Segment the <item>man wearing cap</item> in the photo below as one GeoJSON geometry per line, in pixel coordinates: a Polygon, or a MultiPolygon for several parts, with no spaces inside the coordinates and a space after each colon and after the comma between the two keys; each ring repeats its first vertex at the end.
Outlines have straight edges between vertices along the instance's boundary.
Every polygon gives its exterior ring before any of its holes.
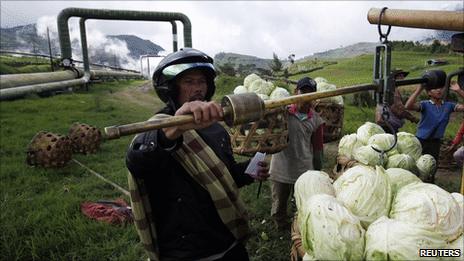
{"type": "MultiPolygon", "coordinates": [[[[278,229],[282,230],[289,228],[290,225],[287,214],[287,203],[289,198],[292,193],[292,189],[299,176],[308,170],[319,170],[322,168],[323,150],[323,130],[324,122],[317,112],[313,111],[313,104],[310,102],[301,102],[289,106],[288,128],[289,138],[288,146],[280,152],[272,156],[269,170],[271,183],[272,201],[271,215],[278,229]]],[[[301,94],[315,92],[317,83],[312,79],[308,77],[304,77],[297,82],[297,86],[295,90],[295,94],[301,94]]]]}
{"type": "MultiPolygon", "coordinates": [[[[386,133],[398,132],[399,129],[404,125],[405,121],[404,119],[408,119],[410,121],[416,123],[420,121],[417,118],[404,108],[406,107],[403,105],[402,98],[400,92],[396,87],[394,97],[394,103],[386,109],[389,114],[388,122],[393,129],[393,130],[390,129],[385,122],[382,117],[383,110],[384,106],[382,104],[378,104],[376,108],[376,123],[384,129],[386,133]]],[[[400,69],[396,69],[392,71],[395,80],[401,80],[405,78],[409,73],[400,69]]]]}
{"type": "MultiPolygon", "coordinates": [[[[416,136],[422,144],[422,154],[429,154],[433,156],[438,164],[441,142],[450,118],[450,114],[453,112],[460,112],[464,111],[464,105],[453,102],[445,101],[442,100],[443,91],[445,82],[444,81],[437,87],[432,89],[425,89],[423,84],[418,86],[412,95],[410,96],[405,105],[406,109],[421,112],[421,117],[417,129],[416,136]],[[426,90],[426,92],[430,99],[420,101],[420,103],[416,103],[416,99],[424,89],[426,90]]],[[[434,181],[434,177],[435,173],[433,173],[431,177],[426,177],[432,184],[434,181]]]]}
{"type": "MultiPolygon", "coordinates": [[[[150,260],[165,261],[184,260],[222,261],[249,260],[247,251],[243,243],[249,235],[249,229],[246,209],[238,193],[238,188],[253,182],[253,178],[244,173],[248,162],[237,163],[234,159],[228,133],[218,122],[223,116],[222,108],[215,102],[210,100],[215,90],[214,79],[216,75],[212,58],[200,51],[190,48],[184,48],[165,57],[156,68],[153,77],[153,83],[156,93],[166,105],[153,119],[169,118],[173,115],[192,115],[194,119],[193,123],[150,131],[137,135],[129,147],[126,159],[126,165],[130,171],[129,180],[132,207],[136,226],[139,236],[150,260]]],[[[259,162],[256,180],[264,180],[269,176],[266,162],[259,162]]]]}

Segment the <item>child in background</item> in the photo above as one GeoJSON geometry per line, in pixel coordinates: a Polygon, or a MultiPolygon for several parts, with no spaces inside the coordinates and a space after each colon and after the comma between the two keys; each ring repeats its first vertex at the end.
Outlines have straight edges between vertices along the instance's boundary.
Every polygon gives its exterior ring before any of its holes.
{"type": "MultiPolygon", "coordinates": [[[[406,109],[421,112],[421,116],[419,124],[418,124],[416,136],[421,143],[423,151],[422,153],[432,155],[438,163],[439,161],[439,156],[441,141],[443,137],[450,118],[451,113],[464,111],[464,105],[462,104],[442,100],[443,92],[443,86],[431,89],[425,89],[430,99],[421,101],[416,104],[416,99],[425,88],[424,85],[419,85],[411,96],[410,96],[405,105],[406,109]]],[[[451,89],[461,95],[463,94],[461,89],[453,87],[451,89]]],[[[434,174],[432,174],[429,182],[434,183],[434,174]]]]}

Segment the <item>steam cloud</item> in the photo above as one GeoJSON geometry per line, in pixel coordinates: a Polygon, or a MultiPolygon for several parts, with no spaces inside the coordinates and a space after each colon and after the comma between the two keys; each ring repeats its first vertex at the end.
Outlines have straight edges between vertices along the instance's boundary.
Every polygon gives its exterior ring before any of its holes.
{"type": "MultiPolygon", "coordinates": [[[[99,63],[110,66],[115,66],[127,69],[140,70],[139,59],[136,59],[130,56],[130,51],[125,41],[109,38],[100,31],[93,25],[92,21],[88,21],[86,25],[88,50],[90,63],[99,63]]],[[[54,50],[59,50],[59,43],[57,25],[56,23],[57,19],[53,16],[43,16],[38,19],[36,25],[38,36],[45,39],[47,38],[47,28],[49,29],[50,39],[54,50]]],[[[69,27],[73,59],[82,61],[82,54],[80,38],[80,32],[78,23],[72,23],[74,19],[70,19],[69,27]]]]}

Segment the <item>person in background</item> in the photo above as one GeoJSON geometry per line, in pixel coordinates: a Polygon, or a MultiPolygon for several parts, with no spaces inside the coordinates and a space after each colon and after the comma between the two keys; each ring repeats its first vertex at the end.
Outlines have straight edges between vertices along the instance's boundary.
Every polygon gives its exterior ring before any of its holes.
{"type": "MultiPolygon", "coordinates": [[[[130,170],[129,187],[133,178],[138,189],[131,189],[131,197],[132,205],[141,204],[140,213],[134,212],[136,226],[141,240],[150,259],[163,261],[178,260],[222,260],[226,261],[249,260],[248,254],[243,242],[249,235],[248,219],[244,204],[239,196],[238,188],[251,183],[255,180],[244,172],[249,162],[237,163],[234,158],[228,133],[218,121],[222,119],[223,111],[219,104],[210,100],[215,92],[214,80],[216,73],[212,58],[200,51],[190,48],[185,48],[168,55],[158,64],[153,76],[153,84],[157,94],[166,105],[153,119],[169,118],[173,115],[193,115],[194,123],[145,132],[136,136],[130,145],[126,158],[126,166],[130,170]]],[[[258,162],[257,180],[264,180],[269,176],[267,162],[258,162]]]]}
{"type": "MultiPolygon", "coordinates": [[[[418,118],[405,109],[405,107],[403,104],[401,94],[398,87],[397,89],[396,87],[394,97],[394,103],[390,106],[386,108],[389,113],[388,123],[392,126],[394,132],[397,133],[400,128],[404,125],[406,119],[410,121],[415,123],[419,122],[418,118]]],[[[390,133],[393,134],[391,129],[387,126],[382,117],[384,105],[378,104],[376,108],[376,123],[384,129],[386,133],[390,133]]],[[[391,72],[396,80],[402,80],[410,73],[400,69],[396,69],[391,72]]]]}
{"type": "MultiPolygon", "coordinates": [[[[289,139],[288,146],[280,152],[272,155],[269,173],[270,173],[272,200],[271,216],[279,230],[284,230],[291,227],[287,213],[287,203],[293,190],[293,186],[300,175],[308,170],[321,170],[322,166],[323,152],[323,130],[324,122],[318,113],[314,111],[312,102],[303,102],[288,106],[289,115],[288,120],[288,133],[289,139]]],[[[311,93],[316,91],[316,82],[312,79],[308,77],[304,77],[297,82],[295,94],[311,93]]]]}
{"type": "MultiPolygon", "coordinates": [[[[451,113],[464,111],[464,105],[462,104],[442,100],[444,86],[440,86],[432,89],[426,89],[426,92],[429,97],[429,100],[423,100],[419,103],[416,103],[416,99],[425,88],[424,85],[419,85],[411,96],[410,96],[405,105],[406,109],[421,112],[421,117],[417,129],[416,137],[418,138],[422,146],[422,154],[429,154],[434,157],[438,166],[441,142],[450,118],[451,113]]],[[[428,181],[432,183],[434,182],[434,172],[428,181]]],[[[453,90],[460,94],[455,88],[450,88],[453,90]]]]}
{"type": "MultiPolygon", "coordinates": [[[[456,135],[451,144],[447,149],[448,150],[445,151],[450,152],[454,151],[453,156],[455,160],[458,164],[459,166],[463,167],[464,157],[464,146],[460,146],[464,133],[464,118],[461,123],[461,125],[456,135]]],[[[450,89],[454,91],[460,96],[464,99],[464,90],[459,86],[457,82],[453,82],[450,87],[450,89]]]]}
{"type": "Polygon", "coordinates": [[[464,146],[460,145],[461,144],[464,133],[464,119],[461,123],[460,129],[458,131],[450,146],[445,150],[448,152],[453,152],[454,150],[453,156],[458,165],[459,166],[463,167],[464,157],[464,146]]]}

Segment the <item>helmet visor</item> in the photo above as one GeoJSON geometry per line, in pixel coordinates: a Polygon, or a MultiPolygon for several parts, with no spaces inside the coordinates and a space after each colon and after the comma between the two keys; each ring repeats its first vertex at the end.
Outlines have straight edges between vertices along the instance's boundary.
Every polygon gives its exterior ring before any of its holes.
{"type": "Polygon", "coordinates": [[[215,70],[214,66],[210,63],[185,63],[183,64],[174,64],[167,67],[163,69],[162,73],[165,78],[165,80],[169,81],[173,79],[178,75],[183,72],[190,69],[196,68],[203,69],[201,68],[211,69],[212,71],[216,71],[215,70]]]}

